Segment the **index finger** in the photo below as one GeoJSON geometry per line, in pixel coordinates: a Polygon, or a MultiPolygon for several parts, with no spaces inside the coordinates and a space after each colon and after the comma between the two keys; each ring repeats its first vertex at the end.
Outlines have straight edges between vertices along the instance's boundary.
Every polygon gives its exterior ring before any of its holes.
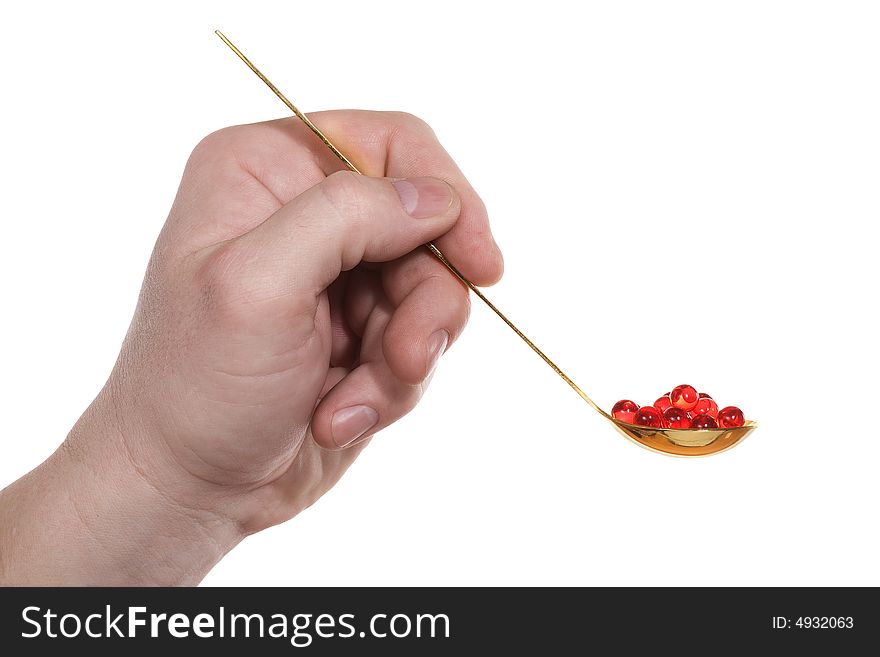
{"type": "MultiPolygon", "coordinates": [[[[393,177],[429,176],[445,180],[457,190],[461,199],[461,215],[450,231],[436,240],[436,244],[467,278],[477,285],[491,285],[499,280],[503,272],[503,258],[491,232],[485,205],[427,124],[416,117],[405,113],[352,110],[336,110],[312,113],[308,116],[345,156],[366,175],[393,177]]],[[[334,171],[338,162],[327,148],[327,167],[334,171]]]]}

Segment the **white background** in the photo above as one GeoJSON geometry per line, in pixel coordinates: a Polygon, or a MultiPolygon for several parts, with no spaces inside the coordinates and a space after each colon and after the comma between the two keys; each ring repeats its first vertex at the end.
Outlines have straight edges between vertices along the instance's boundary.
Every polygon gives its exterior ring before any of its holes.
{"type": "Polygon", "coordinates": [[[169,208],[188,152],[203,135],[222,126],[283,116],[288,112],[212,33],[219,26],[304,110],[346,107],[407,110],[428,120],[484,198],[506,258],[507,276],[489,295],[606,408],[622,396],[646,403],[683,380],[741,408],[761,426],[744,444],[720,456],[691,460],[659,456],[623,440],[483,307],[475,305],[470,328],[443,361],[424,404],[377,438],[336,489],[293,521],[246,540],[207,577],[205,584],[373,585],[879,585],[878,484],[877,220],[880,215],[880,11],[874,2],[421,3],[359,0],[355,2],[280,2],[70,3],[5,3],[0,11],[3,26],[0,183],[2,187],[0,389],[3,420],[0,486],[12,481],[52,453],[108,375],[136,301],[145,262],[169,208]]]}

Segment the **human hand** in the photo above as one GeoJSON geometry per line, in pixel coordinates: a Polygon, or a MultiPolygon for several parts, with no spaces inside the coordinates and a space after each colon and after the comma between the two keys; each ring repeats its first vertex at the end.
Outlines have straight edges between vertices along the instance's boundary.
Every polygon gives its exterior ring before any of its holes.
{"type": "Polygon", "coordinates": [[[375,433],[411,410],[421,397],[441,354],[462,332],[469,310],[468,290],[420,245],[433,239],[468,278],[484,286],[501,277],[502,257],[492,238],[483,204],[426,124],[406,114],[340,111],[315,114],[313,119],[368,176],[339,171],[339,161],[295,118],[222,130],[201,141],[190,158],[176,198],[151,258],[134,318],[108,382],[57,451],[35,470],[0,492],[0,584],[194,584],[244,536],[288,519],[315,501],[335,483],[375,433]]]}
{"type": "MultiPolygon", "coordinates": [[[[222,130],[203,140],[191,155],[176,199],[150,262],[138,308],[113,373],[94,406],[102,424],[112,424],[131,460],[153,487],[166,492],[185,507],[216,510],[251,532],[285,520],[312,503],[336,482],[373,434],[411,410],[423,394],[438,359],[464,328],[469,306],[467,290],[420,245],[432,239],[477,285],[494,283],[503,269],[481,201],[425,124],[406,114],[341,111],[316,114],[313,119],[368,176],[339,171],[339,161],[295,118],[222,130]]],[[[95,441],[90,432],[74,432],[68,442],[95,441]]],[[[90,446],[77,444],[74,451],[88,454],[90,446]]]]}

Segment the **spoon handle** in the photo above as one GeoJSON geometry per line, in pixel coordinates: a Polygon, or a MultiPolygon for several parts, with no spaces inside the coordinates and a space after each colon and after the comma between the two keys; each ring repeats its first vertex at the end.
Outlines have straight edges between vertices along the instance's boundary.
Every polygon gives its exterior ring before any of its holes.
{"type": "Polygon", "coordinates": [[[445,265],[450,272],[454,275],[465,285],[487,306],[518,336],[560,377],[586,402],[601,414],[607,416],[605,412],[567,375],[527,336],[473,283],[462,274],[455,265],[450,262],[445,256],[433,243],[429,242],[425,246],[437,259],[445,265]]]}
{"type": "MultiPolygon", "coordinates": [[[[484,303],[513,331],[560,377],[587,403],[606,418],[611,419],[609,415],[603,410],[584,392],[496,306],[491,302],[479,288],[460,272],[431,241],[425,246],[440,262],[484,303]]],[[[221,31],[215,30],[216,34],[273,92],[321,141],[350,171],[360,174],[362,173],[329,139],[317,126],[289,100],[284,95],[221,31]]]]}

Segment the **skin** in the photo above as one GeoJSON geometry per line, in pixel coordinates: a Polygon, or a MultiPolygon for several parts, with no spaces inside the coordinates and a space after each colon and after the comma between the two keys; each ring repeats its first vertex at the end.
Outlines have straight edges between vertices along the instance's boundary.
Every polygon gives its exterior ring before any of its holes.
{"type": "Polygon", "coordinates": [[[330,490],[376,433],[411,410],[424,393],[440,355],[462,332],[470,310],[467,290],[420,245],[431,240],[475,283],[489,286],[501,277],[503,265],[481,201],[425,122],[406,114],[335,110],[310,117],[367,176],[345,172],[330,152],[295,118],[224,129],[207,137],[193,150],[171,211],[151,256],[135,316],[108,381],[56,452],[45,462],[0,493],[0,585],[195,585],[243,537],[291,518],[330,490]]]}

